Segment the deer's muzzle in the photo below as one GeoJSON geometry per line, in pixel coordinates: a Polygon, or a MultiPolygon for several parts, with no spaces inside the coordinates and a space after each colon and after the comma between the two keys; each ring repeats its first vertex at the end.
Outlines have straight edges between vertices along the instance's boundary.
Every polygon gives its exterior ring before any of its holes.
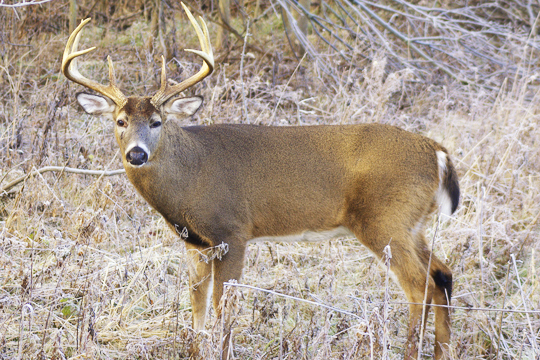
{"type": "Polygon", "coordinates": [[[136,166],[140,166],[144,164],[148,161],[148,155],[146,151],[142,148],[138,146],[136,146],[127,152],[126,156],[126,160],[132,165],[136,166]]]}

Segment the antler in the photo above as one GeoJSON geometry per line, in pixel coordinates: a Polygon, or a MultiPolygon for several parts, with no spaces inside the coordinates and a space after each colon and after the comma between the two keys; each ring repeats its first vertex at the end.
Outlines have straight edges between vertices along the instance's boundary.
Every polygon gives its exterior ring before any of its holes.
{"type": "Polygon", "coordinates": [[[77,58],[82,55],[84,55],[96,49],[96,46],[85,50],[77,51],[78,45],[83,27],[92,19],[88,18],[80,22],[82,23],[75,29],[68,39],[63,56],[62,65],[62,72],[68,79],[95,91],[113,100],[118,106],[123,107],[127,101],[126,97],[116,85],[116,81],[115,77],[113,64],[110,56],[107,57],[109,68],[109,74],[110,84],[105,86],[87,78],[80,74],[77,67],[77,58]]]}
{"type": "Polygon", "coordinates": [[[176,85],[170,87],[167,83],[166,66],[164,57],[162,56],[161,86],[157,93],[151,98],[151,103],[157,108],[170,98],[188,88],[203,80],[204,78],[212,73],[214,68],[214,59],[208,31],[207,27],[202,17],[199,17],[202,25],[202,30],[201,28],[187,7],[182,2],[182,5],[198,36],[202,51],[187,49],[185,51],[191,52],[197,55],[203,59],[203,64],[198,73],[176,85]]]}

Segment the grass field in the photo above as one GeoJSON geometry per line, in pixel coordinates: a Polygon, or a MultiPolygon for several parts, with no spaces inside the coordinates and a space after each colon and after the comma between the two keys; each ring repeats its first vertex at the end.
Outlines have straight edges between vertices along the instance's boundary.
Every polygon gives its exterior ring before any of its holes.
{"type": "MultiPolygon", "coordinates": [[[[271,9],[250,28],[252,44],[264,45],[264,53],[247,48],[243,57],[241,40],[233,40],[230,48],[216,52],[219,63],[213,75],[187,93],[204,95],[205,105],[199,113],[184,124],[243,123],[286,126],[293,125],[387,123],[433,138],[447,147],[459,174],[462,197],[457,213],[445,222],[434,217],[426,234],[436,254],[453,270],[455,285],[453,296],[451,359],[540,359],[540,98],[537,30],[519,32],[511,21],[505,24],[521,41],[505,53],[512,66],[486,69],[494,65],[476,59],[478,79],[485,73],[496,74],[487,81],[474,83],[454,79],[426,62],[425,67],[399,65],[386,47],[366,49],[367,40],[349,38],[348,63],[311,31],[308,39],[330,73],[325,72],[310,54],[298,61],[291,52],[276,12],[271,9]]],[[[184,244],[169,229],[160,215],[146,204],[124,175],[94,176],[60,172],[35,173],[0,195],[0,359],[185,359],[191,342],[199,341],[205,359],[217,359],[222,320],[212,314],[205,334],[192,331],[184,244]]],[[[401,359],[406,336],[408,309],[404,295],[377,260],[353,237],[315,244],[261,243],[249,245],[242,283],[252,287],[228,286],[226,292],[234,325],[234,351],[237,359],[401,359]]],[[[60,72],[61,57],[68,34],[67,26],[53,25],[56,15],[66,24],[67,2],[54,1],[41,7],[31,6],[16,10],[0,8],[1,33],[0,56],[0,186],[42,167],[51,165],[94,170],[114,170],[122,167],[111,122],[84,114],[73,96],[83,88],[68,82],[60,72]]],[[[150,25],[143,15],[132,17],[128,27],[105,21],[97,14],[82,40],[82,47],[99,47],[80,64],[81,72],[104,83],[107,77],[106,54],[112,54],[121,88],[128,94],[151,95],[159,87],[159,58],[162,50],[156,38],[152,53],[145,44],[150,35],[150,25]]],[[[168,8],[165,17],[169,31],[164,45],[177,60],[169,63],[170,76],[178,81],[198,70],[198,59],[179,50],[198,47],[194,34],[181,11],[168,8]]],[[[429,316],[424,358],[433,353],[433,319],[429,316]]],[[[211,36],[217,32],[215,23],[209,23],[211,36]]],[[[263,1],[263,9],[274,3],[263,1]]]]}

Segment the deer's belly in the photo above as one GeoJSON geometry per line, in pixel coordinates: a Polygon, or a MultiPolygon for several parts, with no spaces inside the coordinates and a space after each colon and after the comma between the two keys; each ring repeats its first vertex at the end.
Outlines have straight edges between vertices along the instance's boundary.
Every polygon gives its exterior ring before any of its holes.
{"type": "Polygon", "coordinates": [[[354,237],[354,235],[347,227],[341,226],[336,228],[328,230],[320,231],[312,231],[308,230],[297,234],[286,235],[282,236],[263,236],[254,238],[249,241],[250,242],[270,241],[273,242],[317,242],[339,237],[354,237]]]}

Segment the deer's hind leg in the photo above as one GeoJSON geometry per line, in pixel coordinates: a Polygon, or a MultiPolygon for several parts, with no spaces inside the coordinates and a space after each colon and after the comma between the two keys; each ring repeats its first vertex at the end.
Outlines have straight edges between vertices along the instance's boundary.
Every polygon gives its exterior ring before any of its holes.
{"type": "Polygon", "coordinates": [[[383,221],[379,218],[373,221],[364,221],[363,225],[352,228],[358,239],[382,260],[384,256],[384,248],[389,244],[391,252],[390,268],[396,277],[409,302],[409,327],[405,355],[405,359],[416,359],[418,354],[418,346],[425,323],[434,292],[435,284],[431,276],[427,277],[427,265],[419,258],[415,240],[411,231],[394,220],[383,221]]]}
{"type": "MultiPolygon", "coordinates": [[[[426,265],[430,263],[430,275],[435,285],[433,292],[433,303],[438,306],[434,306],[435,320],[435,359],[439,359],[443,358],[443,348],[448,346],[450,342],[451,330],[451,323],[449,309],[452,291],[452,273],[450,269],[425,246],[419,253],[419,256],[426,265]]],[[[422,241],[425,243],[422,233],[422,241]]]]}

